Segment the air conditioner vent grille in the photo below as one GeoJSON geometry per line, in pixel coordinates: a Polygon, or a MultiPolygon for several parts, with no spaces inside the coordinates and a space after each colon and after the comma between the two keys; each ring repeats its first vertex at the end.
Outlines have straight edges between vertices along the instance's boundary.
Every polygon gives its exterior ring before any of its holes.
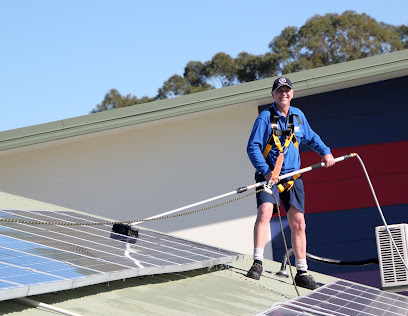
{"type": "MultiPolygon", "coordinates": [[[[382,285],[384,287],[390,287],[408,285],[408,272],[405,266],[404,262],[402,262],[390,239],[385,226],[376,227],[376,233],[377,247],[379,259],[382,285]]],[[[389,225],[388,227],[399,252],[402,256],[405,262],[407,263],[408,253],[408,224],[397,224],[395,225],[389,225]]]]}

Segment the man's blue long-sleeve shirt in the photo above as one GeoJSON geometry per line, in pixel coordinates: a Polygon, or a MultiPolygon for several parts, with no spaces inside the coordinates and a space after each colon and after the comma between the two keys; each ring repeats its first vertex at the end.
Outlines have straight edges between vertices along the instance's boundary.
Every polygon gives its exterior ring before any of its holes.
{"type": "MultiPolygon", "coordinates": [[[[265,161],[263,154],[264,149],[272,133],[271,119],[272,117],[271,112],[279,116],[278,125],[278,130],[286,130],[288,123],[286,117],[281,114],[273,102],[271,110],[267,109],[260,113],[255,122],[247,146],[247,152],[250,160],[257,171],[261,172],[264,176],[272,171],[269,166],[274,166],[280,150],[274,144],[265,161]]],[[[325,145],[318,134],[312,130],[303,112],[298,108],[290,106],[287,118],[292,114],[300,117],[301,124],[294,118],[294,132],[299,144],[305,144],[315,151],[321,156],[331,153],[330,148],[325,145]]],[[[299,151],[292,141],[288,147],[284,149],[284,162],[281,170],[281,174],[285,174],[300,169],[301,164],[299,151]]],[[[285,142],[286,136],[279,137],[282,147],[285,142]]]]}

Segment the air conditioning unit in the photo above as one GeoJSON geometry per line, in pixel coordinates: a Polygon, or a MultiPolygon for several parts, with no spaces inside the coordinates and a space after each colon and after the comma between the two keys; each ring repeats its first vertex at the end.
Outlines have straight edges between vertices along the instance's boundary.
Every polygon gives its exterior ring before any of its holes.
{"type": "Polygon", "coordinates": [[[405,264],[408,264],[408,224],[395,224],[393,225],[388,225],[391,235],[404,262],[400,258],[390,238],[385,226],[379,226],[375,228],[378,254],[382,286],[383,290],[396,291],[402,291],[408,289],[408,273],[405,264]]]}

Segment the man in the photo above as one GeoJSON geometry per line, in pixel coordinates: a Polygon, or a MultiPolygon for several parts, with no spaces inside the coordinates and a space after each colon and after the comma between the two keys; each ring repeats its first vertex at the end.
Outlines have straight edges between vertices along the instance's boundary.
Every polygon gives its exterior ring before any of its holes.
{"type": "MultiPolygon", "coordinates": [[[[301,110],[290,105],[294,95],[294,91],[291,81],[287,78],[282,77],[275,80],[272,87],[272,95],[275,101],[270,108],[263,111],[257,118],[248,142],[247,151],[249,158],[256,170],[255,182],[267,181],[272,184],[272,172],[278,159],[284,158],[280,174],[285,174],[300,169],[300,156],[298,146],[302,143],[307,145],[321,156],[326,168],[332,166],[335,162],[330,150],[323,142],[317,133],[312,130],[305,116],[301,110]],[[277,136],[271,136],[273,132],[277,136]]],[[[306,258],[306,227],[304,215],[304,194],[302,178],[293,177],[297,179],[287,179],[281,184],[279,189],[277,185],[272,185],[272,192],[281,202],[285,209],[291,230],[292,248],[294,252],[297,271],[295,282],[298,286],[313,289],[318,288],[312,276],[307,273],[308,268],[306,258]]],[[[254,263],[246,276],[255,279],[259,279],[263,270],[262,264],[264,249],[268,236],[270,221],[274,211],[275,198],[264,190],[256,194],[258,211],[254,229],[254,263]]]]}

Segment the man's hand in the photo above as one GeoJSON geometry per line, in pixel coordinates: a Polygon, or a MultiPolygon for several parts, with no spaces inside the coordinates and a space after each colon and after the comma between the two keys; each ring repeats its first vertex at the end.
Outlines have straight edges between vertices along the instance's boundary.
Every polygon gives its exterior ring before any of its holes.
{"type": "Polygon", "coordinates": [[[278,182],[277,177],[278,179],[278,176],[274,178],[273,177],[273,172],[271,172],[266,175],[264,177],[267,182],[267,184],[272,185],[272,184],[276,184],[278,182]]]}
{"type": "Polygon", "coordinates": [[[325,163],[325,167],[327,168],[333,166],[335,163],[334,158],[332,154],[327,154],[323,156],[321,161],[324,163],[325,163]]]}
{"type": "Polygon", "coordinates": [[[272,176],[272,172],[269,172],[269,173],[264,176],[264,177],[268,184],[269,183],[270,183],[272,176]]]}

